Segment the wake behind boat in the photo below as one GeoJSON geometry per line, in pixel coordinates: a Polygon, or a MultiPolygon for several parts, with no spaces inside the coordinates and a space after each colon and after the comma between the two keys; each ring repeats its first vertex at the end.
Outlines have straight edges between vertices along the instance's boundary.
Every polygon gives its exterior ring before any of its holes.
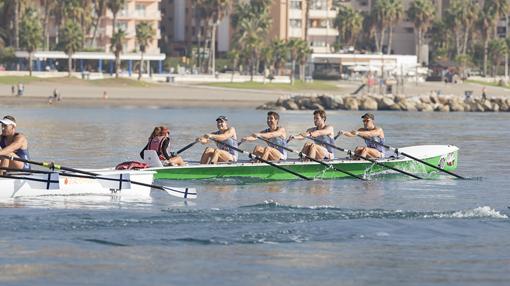
{"type": "MultiPolygon", "coordinates": [[[[299,178],[291,173],[264,163],[241,162],[233,163],[225,163],[214,165],[207,165],[195,163],[191,163],[185,166],[175,166],[161,167],[156,167],[159,161],[150,156],[145,159],[151,167],[145,170],[156,172],[155,179],[187,180],[194,179],[237,178],[255,178],[265,180],[291,180],[299,178]]],[[[457,167],[459,147],[448,145],[421,145],[399,148],[399,152],[411,155],[438,168],[433,168],[404,156],[400,156],[376,160],[379,163],[415,174],[430,173],[440,168],[447,171],[454,171],[457,167]]],[[[340,172],[316,162],[303,162],[299,160],[289,160],[274,163],[276,165],[308,177],[316,179],[337,179],[351,177],[347,174],[340,172]]],[[[336,168],[361,176],[395,172],[378,164],[365,160],[338,159],[323,161],[336,168]]]]}

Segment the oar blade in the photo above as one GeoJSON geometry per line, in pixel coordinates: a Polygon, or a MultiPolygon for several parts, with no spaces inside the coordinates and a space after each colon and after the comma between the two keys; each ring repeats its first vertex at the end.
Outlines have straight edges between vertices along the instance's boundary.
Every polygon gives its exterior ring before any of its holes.
{"type": "Polygon", "coordinates": [[[180,188],[164,186],[161,186],[161,189],[169,194],[169,195],[181,198],[188,199],[196,199],[198,195],[196,189],[194,188],[180,188]]]}
{"type": "Polygon", "coordinates": [[[94,178],[95,179],[105,188],[117,190],[131,189],[130,173],[121,173],[119,174],[102,175],[94,178]]]}

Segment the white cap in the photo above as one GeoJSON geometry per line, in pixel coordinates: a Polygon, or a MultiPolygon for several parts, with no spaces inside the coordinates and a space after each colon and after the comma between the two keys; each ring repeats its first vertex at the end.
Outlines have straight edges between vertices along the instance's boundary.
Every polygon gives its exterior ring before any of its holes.
{"type": "Polygon", "coordinates": [[[9,119],[7,119],[3,118],[5,119],[0,119],[0,123],[6,125],[12,125],[16,126],[16,123],[13,121],[9,119]]]}

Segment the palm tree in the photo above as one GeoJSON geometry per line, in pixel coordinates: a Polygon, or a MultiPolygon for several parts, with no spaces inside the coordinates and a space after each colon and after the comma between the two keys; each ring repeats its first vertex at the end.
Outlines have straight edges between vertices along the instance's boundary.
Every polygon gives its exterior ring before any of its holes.
{"type": "Polygon", "coordinates": [[[339,6],[337,15],[334,21],[334,25],[337,29],[339,34],[339,38],[340,42],[350,46],[354,44],[361,29],[363,25],[363,17],[361,13],[355,10],[351,6],[339,6]]]}
{"type": "Polygon", "coordinates": [[[42,41],[42,29],[40,21],[38,16],[34,9],[28,8],[25,12],[22,18],[20,28],[20,47],[25,48],[29,55],[28,59],[29,65],[29,75],[32,76],[33,66],[33,52],[41,45],[42,41]]]}
{"type": "Polygon", "coordinates": [[[283,40],[274,40],[271,44],[271,46],[273,50],[274,64],[277,76],[278,75],[280,74],[280,68],[284,67],[286,62],[287,56],[289,52],[287,45],[283,40]]]}
{"type": "Polygon", "coordinates": [[[287,42],[287,47],[289,52],[290,58],[292,65],[291,72],[290,76],[291,84],[294,84],[295,72],[296,62],[299,61],[300,63],[300,75],[303,79],[304,71],[304,64],[305,64],[309,54],[312,52],[308,45],[307,41],[300,39],[292,39],[287,42]]]}
{"type": "Polygon", "coordinates": [[[393,31],[393,26],[399,23],[402,18],[404,12],[401,0],[388,0],[388,15],[387,13],[389,32],[388,44],[387,53],[388,55],[391,54],[392,41],[393,31]]]}
{"type": "Polygon", "coordinates": [[[151,25],[147,22],[142,22],[136,25],[136,38],[138,43],[140,47],[141,57],[140,63],[139,70],[138,80],[140,80],[142,76],[143,62],[143,57],[147,46],[153,39],[155,35],[155,31],[151,25]]]}
{"type": "Polygon", "coordinates": [[[95,0],[93,3],[95,17],[93,20],[93,30],[92,37],[90,41],[90,46],[95,46],[95,42],[97,34],[97,30],[99,25],[99,23],[106,9],[106,0],[95,0]]]}
{"type": "Polygon", "coordinates": [[[491,6],[486,4],[479,13],[478,27],[479,27],[484,43],[483,48],[483,75],[487,77],[487,68],[489,48],[490,34],[490,28],[493,27],[495,20],[494,11],[491,6]]]}
{"type": "Polygon", "coordinates": [[[78,51],[82,48],[83,34],[79,26],[76,22],[71,20],[67,20],[64,25],[60,33],[61,35],[61,44],[63,49],[68,56],[68,77],[72,76],[71,75],[72,69],[72,57],[74,53],[78,51]]]}
{"type": "Polygon", "coordinates": [[[115,33],[117,19],[117,15],[124,5],[126,0],[106,0],[108,1],[107,4],[108,9],[110,9],[113,15],[112,28],[112,37],[115,33]]]}
{"type": "Polygon", "coordinates": [[[112,49],[114,53],[115,57],[115,77],[118,78],[119,76],[119,72],[121,63],[120,58],[120,54],[122,53],[126,35],[124,31],[122,29],[118,29],[112,36],[110,45],[111,45],[110,49],[112,49]]]}
{"type": "Polygon", "coordinates": [[[49,50],[49,37],[50,31],[49,18],[56,8],[57,4],[57,0],[44,0],[43,15],[42,23],[43,27],[43,47],[45,50],[49,50]]]}
{"type": "Polygon", "coordinates": [[[303,81],[305,80],[305,65],[308,60],[309,57],[313,51],[311,48],[309,48],[306,41],[303,41],[305,42],[298,46],[298,54],[297,59],[299,63],[300,67],[300,80],[303,81]]]}
{"type": "Polygon", "coordinates": [[[377,32],[375,36],[376,41],[376,45],[378,52],[382,53],[383,46],[384,42],[384,37],[386,28],[388,25],[389,18],[388,16],[390,8],[390,0],[377,0],[372,7],[371,16],[376,24],[377,30],[379,31],[380,37],[378,41],[377,36],[377,32]]]}
{"type": "Polygon", "coordinates": [[[479,13],[479,8],[478,4],[470,0],[453,0],[450,4],[449,8],[446,12],[447,16],[445,17],[450,28],[453,29],[453,34],[455,39],[455,43],[456,51],[457,55],[461,54],[465,55],[467,49],[468,41],[472,27],[479,13]]]}
{"type": "Polygon", "coordinates": [[[238,49],[233,48],[227,53],[227,57],[229,58],[232,63],[231,70],[232,68],[231,78],[231,82],[233,82],[236,68],[240,57],[240,53],[238,49]]]}
{"type": "Polygon", "coordinates": [[[245,18],[240,21],[240,31],[242,31],[237,40],[239,43],[249,55],[248,57],[250,66],[250,80],[253,81],[253,77],[256,68],[256,64],[259,60],[260,53],[265,36],[265,32],[259,23],[260,19],[256,18],[245,18]]]}
{"type": "Polygon", "coordinates": [[[507,46],[504,39],[495,39],[489,42],[489,53],[491,57],[493,65],[493,69],[492,74],[493,77],[497,76],[497,72],[499,68],[501,62],[501,58],[504,58],[504,56],[507,51],[507,46]]]}
{"type": "Polygon", "coordinates": [[[427,31],[431,24],[435,15],[435,9],[433,3],[429,0],[417,0],[412,2],[407,12],[408,17],[414,24],[415,29],[417,32],[417,45],[416,49],[418,62],[421,62],[421,48],[423,40],[424,35],[427,31]]]}

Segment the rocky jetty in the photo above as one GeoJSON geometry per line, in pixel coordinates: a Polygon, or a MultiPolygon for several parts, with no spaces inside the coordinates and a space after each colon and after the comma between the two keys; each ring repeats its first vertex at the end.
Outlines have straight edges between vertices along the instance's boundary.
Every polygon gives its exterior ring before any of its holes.
{"type": "Polygon", "coordinates": [[[376,95],[365,95],[361,96],[317,94],[315,95],[288,95],[282,96],[275,102],[268,102],[258,107],[258,109],[273,110],[313,110],[317,109],[332,110],[383,110],[406,111],[435,112],[506,112],[510,111],[510,97],[489,98],[473,97],[463,97],[451,95],[439,95],[432,93],[430,95],[412,96],[376,95]]]}

